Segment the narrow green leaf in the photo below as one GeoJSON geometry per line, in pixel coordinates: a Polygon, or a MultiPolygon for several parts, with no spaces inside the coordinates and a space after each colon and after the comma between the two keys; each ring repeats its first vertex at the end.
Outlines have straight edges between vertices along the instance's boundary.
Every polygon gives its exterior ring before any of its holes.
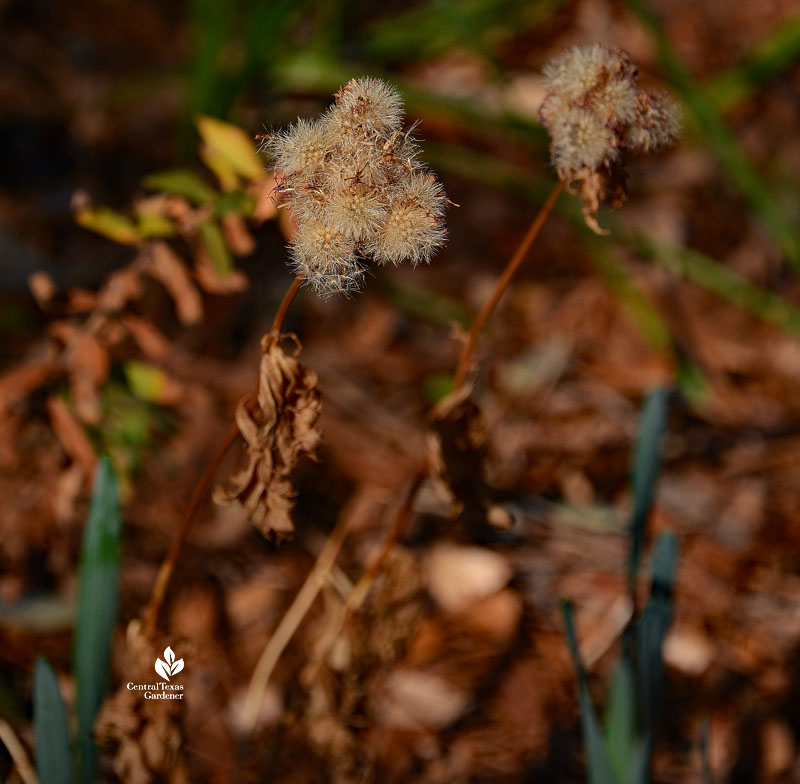
{"type": "Polygon", "coordinates": [[[578,695],[580,716],[586,757],[588,784],[620,784],[613,772],[612,766],[607,754],[604,738],[599,726],[589,691],[588,682],[582,663],[572,616],[573,610],[572,602],[561,600],[561,607],[564,620],[568,645],[575,669],[578,683],[578,695]]]}
{"type": "Polygon", "coordinates": [[[651,738],[657,720],[662,686],[663,666],[662,648],[672,617],[672,589],[675,577],[678,553],[677,536],[672,532],[665,532],[659,536],[656,542],[653,555],[651,596],[641,615],[638,627],[638,641],[640,688],[643,723],[651,738]]]}
{"type": "Polygon", "coordinates": [[[201,222],[198,227],[200,239],[217,273],[222,277],[226,277],[233,271],[233,260],[229,249],[225,241],[221,228],[215,221],[209,219],[201,222]]]}
{"type": "Polygon", "coordinates": [[[35,742],[35,767],[40,784],[71,784],[73,780],[73,763],[70,750],[69,729],[66,709],[56,675],[50,664],[43,658],[39,657],[35,662],[33,689],[33,718],[35,742]]]}
{"type": "Polygon", "coordinates": [[[776,31],[758,44],[742,63],[716,76],[706,90],[707,98],[714,104],[718,111],[724,111],[743,101],[760,86],[777,77],[789,68],[795,65],[800,57],[800,14],[778,25],[776,31]]]}
{"type": "Polygon", "coordinates": [[[749,312],[753,315],[794,335],[800,335],[800,308],[790,304],[777,295],[758,286],[727,267],[692,249],[670,244],[639,232],[625,234],[624,239],[636,252],[659,263],[673,272],[703,287],[749,312]]]}
{"type": "Polygon", "coordinates": [[[631,767],[631,762],[634,756],[636,719],[635,677],[630,657],[624,651],[618,662],[613,678],[608,700],[606,719],[606,744],[609,760],[619,782],[629,782],[631,767]]]}
{"type": "Polygon", "coordinates": [[[652,390],[645,399],[633,455],[631,474],[633,505],[630,528],[631,534],[631,549],[628,570],[629,586],[634,587],[647,527],[647,522],[654,498],[656,484],[661,465],[661,447],[667,419],[667,410],[669,393],[666,388],[660,387],[652,390]]]}
{"type": "Polygon", "coordinates": [[[221,193],[216,199],[214,211],[216,216],[221,217],[230,213],[246,216],[251,214],[255,206],[255,200],[250,196],[240,190],[232,190],[221,193]]]}
{"type": "Polygon", "coordinates": [[[96,756],[92,735],[93,724],[107,687],[112,637],[116,622],[118,601],[118,579],[122,526],[117,497],[116,482],[108,459],[104,457],[99,461],[95,476],[89,511],[84,529],[80,562],[78,604],[73,655],[73,666],[77,689],[76,705],[80,759],[81,780],[88,783],[94,781],[96,756]]]}
{"type": "Polygon", "coordinates": [[[144,186],[150,189],[183,197],[197,204],[210,204],[216,199],[216,191],[192,171],[183,169],[173,169],[149,175],[143,179],[144,186]]]}

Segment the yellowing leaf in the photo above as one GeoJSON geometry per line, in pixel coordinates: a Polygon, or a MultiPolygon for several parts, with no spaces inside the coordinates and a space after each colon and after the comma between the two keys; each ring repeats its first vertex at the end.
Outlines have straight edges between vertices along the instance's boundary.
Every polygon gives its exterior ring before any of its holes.
{"type": "Polygon", "coordinates": [[[140,235],[132,221],[123,215],[107,207],[102,206],[98,207],[88,207],[78,210],[76,214],[76,222],[83,227],[96,232],[120,244],[133,245],[139,241],[140,235]]]}
{"type": "Polygon", "coordinates": [[[132,360],[124,364],[124,372],[129,387],[134,396],[146,402],[168,405],[175,402],[180,393],[179,386],[163,370],[148,364],[132,360]]]}
{"type": "Polygon", "coordinates": [[[152,238],[173,236],[177,230],[175,224],[167,217],[158,213],[152,212],[140,212],[137,214],[138,222],[138,230],[140,235],[144,238],[152,238]]]}
{"type": "Polygon", "coordinates": [[[256,151],[250,138],[240,127],[203,115],[197,119],[197,125],[200,135],[212,154],[217,154],[225,158],[232,169],[241,176],[253,181],[258,181],[264,177],[264,166],[256,151]]]}
{"type": "Polygon", "coordinates": [[[214,174],[217,178],[223,191],[227,192],[235,190],[239,185],[239,177],[227,157],[214,148],[206,144],[201,144],[199,151],[200,157],[206,165],[214,174]]]}

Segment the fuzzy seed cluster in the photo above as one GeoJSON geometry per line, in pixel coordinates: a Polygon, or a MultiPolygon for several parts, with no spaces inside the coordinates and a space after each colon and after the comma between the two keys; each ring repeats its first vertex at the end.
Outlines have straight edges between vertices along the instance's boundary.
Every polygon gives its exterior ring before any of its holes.
{"type": "Polygon", "coordinates": [[[660,150],[673,144],[680,130],[678,109],[665,93],[639,89],[638,73],[627,52],[596,45],[571,48],[545,66],[543,73],[547,93],[540,109],[540,117],[551,136],[551,158],[561,180],[577,187],[589,225],[597,229],[594,216],[602,202],[607,201],[614,207],[620,206],[627,197],[624,163],[626,154],[660,150]]]}
{"type": "Polygon", "coordinates": [[[418,148],[409,131],[402,130],[403,104],[397,90],[379,79],[352,79],[335,94],[335,102],[317,121],[299,120],[285,131],[269,136],[264,146],[274,157],[278,188],[298,227],[289,245],[294,271],[322,296],[359,290],[369,261],[378,263],[427,262],[446,241],[444,218],[447,202],[441,183],[417,160],[418,148]]]}

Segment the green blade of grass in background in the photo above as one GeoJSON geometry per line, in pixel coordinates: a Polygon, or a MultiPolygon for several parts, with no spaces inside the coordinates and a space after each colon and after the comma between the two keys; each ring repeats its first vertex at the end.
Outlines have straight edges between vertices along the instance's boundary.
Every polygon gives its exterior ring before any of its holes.
{"type": "Polygon", "coordinates": [[[117,494],[115,478],[108,459],[104,457],[98,461],[88,515],[84,529],[80,565],[77,614],[73,655],[73,667],[77,691],[76,704],[81,780],[88,784],[95,780],[96,752],[92,736],[93,724],[107,687],[112,637],[116,622],[118,603],[118,580],[122,526],[117,494]]]}
{"type": "Polygon", "coordinates": [[[715,155],[729,178],[737,188],[753,212],[771,234],[791,266],[800,274],[800,236],[793,222],[765,184],[741,148],[736,138],[720,116],[712,101],[708,99],[706,91],[695,79],[665,36],[656,16],[643,0],[627,0],[627,4],[646,26],[655,42],[659,61],[664,74],[682,99],[690,120],[696,128],[701,139],[715,155]]]}
{"type": "Polygon", "coordinates": [[[587,779],[590,784],[619,784],[614,775],[611,763],[607,755],[605,742],[597,720],[588,685],[588,680],[581,659],[573,619],[573,607],[571,602],[562,599],[561,606],[566,632],[568,645],[575,669],[578,685],[578,694],[580,718],[586,755],[587,779]]]}
{"type": "Polygon", "coordinates": [[[606,711],[606,735],[605,740],[609,761],[619,782],[626,782],[630,780],[631,760],[635,753],[636,741],[636,709],[635,676],[631,660],[626,648],[618,661],[613,678],[606,711]]]}
{"type": "Polygon", "coordinates": [[[43,658],[39,657],[35,663],[33,687],[33,717],[35,744],[35,767],[40,784],[70,784],[74,781],[73,762],[70,750],[69,729],[66,709],[56,675],[51,665],[43,658]]]}
{"type": "MultiPolygon", "coordinates": [[[[644,232],[627,230],[622,223],[605,213],[601,221],[604,225],[611,225],[614,236],[637,254],[653,260],[758,317],[792,334],[800,334],[800,309],[788,303],[779,296],[760,287],[696,250],[663,242],[644,232]]],[[[586,246],[592,255],[592,260],[631,316],[645,339],[656,349],[662,348],[669,333],[668,327],[654,310],[625,269],[623,263],[608,244],[589,234],[579,210],[570,200],[561,199],[556,211],[570,220],[581,235],[586,237],[586,246]]],[[[426,144],[426,155],[437,167],[539,203],[546,199],[547,185],[532,182],[506,163],[475,152],[457,148],[447,149],[436,145],[426,144]]]]}
{"type": "Polygon", "coordinates": [[[658,475],[661,467],[661,448],[667,419],[669,391],[665,388],[661,387],[654,389],[647,395],[643,407],[633,454],[631,477],[633,508],[630,525],[631,539],[631,548],[628,569],[628,579],[631,592],[634,588],[647,527],[647,522],[653,502],[658,475]]]}
{"type": "Polygon", "coordinates": [[[723,112],[749,97],[757,88],[780,75],[789,68],[796,64],[800,58],[800,14],[780,24],[775,32],[758,44],[741,65],[736,66],[716,76],[707,87],[706,94],[718,112],[723,112]]]}
{"type": "Polygon", "coordinates": [[[658,537],[654,549],[652,567],[652,583],[650,599],[642,612],[638,627],[638,642],[640,689],[643,723],[650,738],[657,722],[662,688],[663,666],[662,648],[672,617],[672,592],[676,571],[678,552],[677,536],[672,532],[665,532],[658,537]]]}
{"type": "Polygon", "coordinates": [[[800,309],[788,303],[778,296],[752,283],[742,276],[710,258],[692,249],[663,242],[645,234],[639,232],[624,234],[625,240],[635,252],[660,264],[675,273],[702,286],[712,292],[749,312],[753,315],[794,335],[800,335],[800,309]]]}

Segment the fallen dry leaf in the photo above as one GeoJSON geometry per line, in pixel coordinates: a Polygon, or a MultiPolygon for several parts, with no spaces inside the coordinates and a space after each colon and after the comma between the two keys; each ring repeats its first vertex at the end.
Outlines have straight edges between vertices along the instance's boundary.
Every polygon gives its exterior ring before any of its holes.
{"type": "Polygon", "coordinates": [[[85,477],[93,477],[96,460],[96,455],[83,428],[61,398],[52,394],[47,400],[47,407],[53,429],[68,456],[82,468],[85,477]]]}
{"type": "Polygon", "coordinates": [[[174,301],[178,318],[184,325],[191,325],[200,322],[203,316],[203,305],[201,296],[192,281],[187,268],[183,261],[167,243],[162,241],[150,243],[149,250],[149,262],[146,268],[149,275],[161,283],[167,290],[174,301]]]}
{"type": "Polygon", "coordinates": [[[66,362],[70,379],[76,413],[81,420],[90,424],[99,423],[101,416],[99,393],[99,387],[106,378],[110,368],[110,360],[107,351],[98,339],[88,331],[84,331],[70,346],[66,356],[66,362]]]}
{"type": "Polygon", "coordinates": [[[221,218],[221,223],[226,242],[231,250],[236,255],[243,256],[251,254],[255,248],[255,240],[250,232],[244,219],[241,215],[230,213],[221,218]]]}
{"type": "Polygon", "coordinates": [[[0,410],[8,410],[16,403],[26,398],[29,394],[42,385],[57,373],[60,367],[58,363],[51,361],[35,361],[16,367],[0,376],[0,410]]]}
{"type": "Polygon", "coordinates": [[[451,543],[442,543],[435,546],[426,559],[425,572],[428,589],[434,599],[441,608],[449,612],[455,612],[467,608],[475,602],[490,596],[503,588],[512,576],[513,570],[507,558],[485,547],[462,546],[451,543]]]}

